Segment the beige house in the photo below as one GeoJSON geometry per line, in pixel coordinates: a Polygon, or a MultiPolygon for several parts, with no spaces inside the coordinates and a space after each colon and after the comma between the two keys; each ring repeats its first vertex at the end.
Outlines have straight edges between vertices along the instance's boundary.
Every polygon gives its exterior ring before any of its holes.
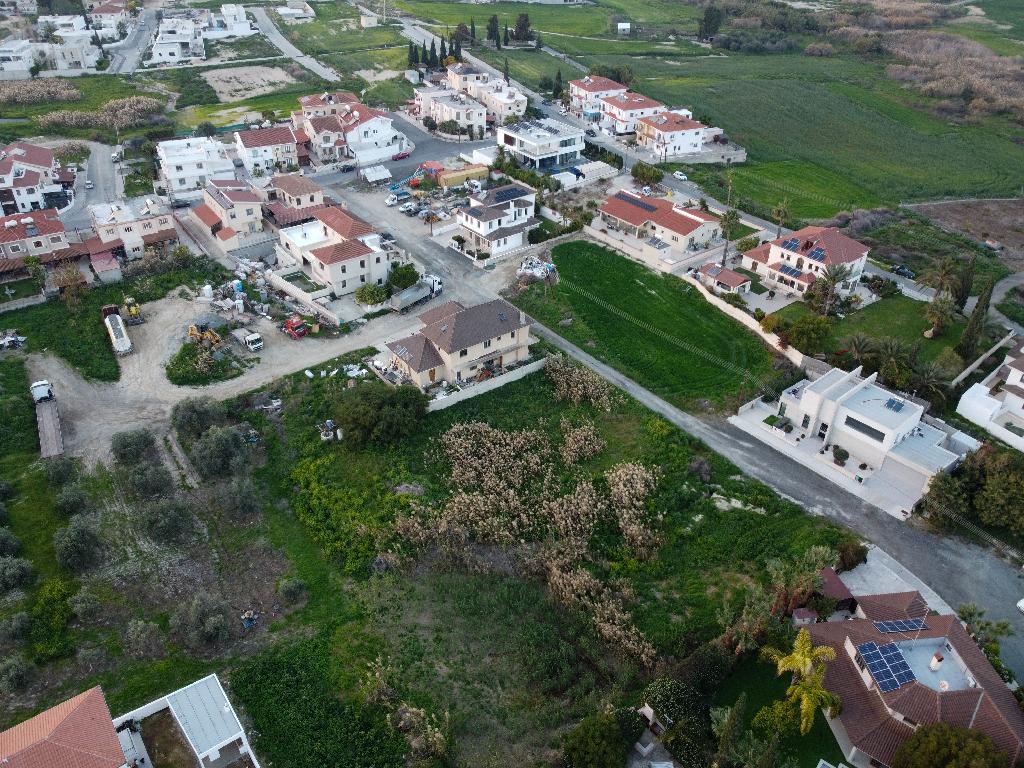
{"type": "Polygon", "coordinates": [[[173,216],[169,207],[155,196],[124,199],[114,203],[102,203],[89,206],[88,211],[94,229],[104,248],[112,250],[115,255],[122,255],[128,259],[139,259],[144,256],[147,247],[152,246],[162,249],[170,247],[177,243],[178,238],[173,216]]]}
{"type": "Polygon", "coordinates": [[[264,230],[262,211],[262,197],[246,182],[223,180],[208,183],[204,190],[203,202],[189,213],[212,235],[217,238],[218,244],[226,251],[235,250],[264,230]]]}
{"type": "Polygon", "coordinates": [[[419,387],[425,389],[440,382],[466,382],[501,374],[509,366],[526,360],[530,357],[529,346],[532,341],[529,332],[530,322],[525,314],[502,299],[495,300],[467,308],[454,300],[425,312],[418,317],[425,326],[412,335],[387,344],[391,357],[390,366],[419,387]]]}

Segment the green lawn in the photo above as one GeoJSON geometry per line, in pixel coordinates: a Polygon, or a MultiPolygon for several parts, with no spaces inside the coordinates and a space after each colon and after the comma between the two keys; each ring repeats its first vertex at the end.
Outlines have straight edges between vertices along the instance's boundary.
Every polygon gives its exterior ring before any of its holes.
{"type": "Polygon", "coordinates": [[[999,56],[1019,56],[1024,55],[1024,41],[1010,36],[1007,31],[989,25],[972,23],[960,23],[949,25],[939,30],[940,31],[968,38],[984,45],[999,56]]]}
{"type": "MultiPolygon", "coordinates": [[[[862,332],[875,339],[890,337],[897,338],[908,345],[921,344],[921,360],[928,361],[935,360],[945,348],[954,346],[958,342],[966,323],[960,320],[944,330],[940,336],[934,339],[927,339],[921,334],[931,326],[922,315],[927,304],[901,295],[880,300],[833,323],[832,332],[826,346],[827,351],[833,351],[842,347],[842,341],[857,332],[862,332]]],[[[776,314],[794,321],[803,315],[810,314],[811,310],[801,301],[789,305],[776,314]]]]}
{"type": "Polygon", "coordinates": [[[749,395],[758,388],[755,382],[771,373],[772,356],[759,338],[711,306],[700,295],[695,288],[674,277],[655,274],[643,266],[592,243],[575,242],[557,246],[552,253],[562,281],[557,287],[534,286],[515,301],[537,320],[681,407],[691,407],[702,398],[718,403],[741,392],[749,395]],[[560,319],[572,317],[571,326],[559,326],[560,319]]]}
{"type": "Polygon", "coordinates": [[[8,282],[0,284],[0,304],[37,295],[40,293],[39,285],[37,281],[30,278],[8,282]]]}
{"type": "Polygon", "coordinates": [[[373,42],[385,35],[390,35],[395,31],[389,28],[361,30],[359,24],[359,13],[355,8],[344,3],[313,3],[316,19],[300,24],[290,25],[282,22],[276,13],[272,13],[278,27],[286,38],[304,52],[310,54],[321,54],[384,43],[373,42]],[[360,44],[365,39],[366,44],[360,44]]]}
{"type": "MultiPolygon", "coordinates": [[[[542,41],[545,45],[579,60],[588,65],[600,63],[600,57],[610,54],[636,56],[664,56],[669,57],[692,56],[705,56],[709,54],[708,50],[687,40],[662,41],[637,40],[626,38],[599,39],[549,33],[542,36],[542,41]]],[[[633,70],[642,69],[642,62],[637,62],[633,70]]]]}
{"type": "Polygon", "coordinates": [[[434,21],[444,25],[456,26],[461,22],[468,24],[475,18],[478,39],[486,36],[487,19],[492,15],[497,15],[501,27],[507,21],[511,30],[520,13],[528,12],[534,30],[545,32],[557,32],[571,35],[600,36],[608,33],[611,9],[600,6],[567,8],[547,5],[525,5],[515,2],[503,2],[489,3],[484,7],[447,0],[396,0],[394,5],[405,13],[426,21],[434,21]]]}
{"type": "MultiPolygon", "coordinates": [[[[783,698],[788,685],[787,677],[777,677],[771,665],[763,663],[755,659],[747,659],[741,663],[731,677],[723,684],[714,697],[714,706],[733,706],[741,693],[746,693],[746,724],[748,729],[754,717],[761,708],[783,698]]],[[[784,740],[783,749],[797,759],[799,768],[816,768],[820,759],[824,759],[837,766],[845,759],[822,713],[817,712],[812,730],[805,736],[793,735],[784,740]]]]}
{"type": "Polygon", "coordinates": [[[580,73],[570,65],[544,52],[531,49],[516,50],[512,49],[504,49],[497,51],[491,49],[479,48],[473,51],[474,55],[502,71],[506,59],[508,60],[510,77],[533,89],[538,89],[540,79],[545,76],[553,79],[560,69],[565,84],[580,73]]]}
{"type": "Polygon", "coordinates": [[[1021,13],[1021,9],[1018,0],[980,0],[976,3],[985,13],[986,17],[1001,27],[1006,27],[1006,29],[999,29],[1001,33],[1019,40],[1024,40],[1024,17],[1021,13]]]}
{"type": "Polygon", "coordinates": [[[996,308],[1011,320],[1020,324],[1024,324],[1024,292],[1018,291],[1011,291],[1001,302],[996,305],[996,308]]]}

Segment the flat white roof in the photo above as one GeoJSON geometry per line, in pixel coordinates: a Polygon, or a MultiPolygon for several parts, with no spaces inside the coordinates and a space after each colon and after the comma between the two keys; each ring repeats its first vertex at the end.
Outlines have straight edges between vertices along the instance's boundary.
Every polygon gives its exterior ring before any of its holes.
{"type": "Polygon", "coordinates": [[[172,713],[196,754],[201,757],[213,750],[244,735],[241,725],[216,675],[212,674],[166,696],[172,713]]]}
{"type": "Polygon", "coordinates": [[[874,384],[870,384],[857,391],[842,403],[848,410],[892,429],[903,426],[911,416],[918,421],[924,409],[915,403],[904,399],[874,384]]]}

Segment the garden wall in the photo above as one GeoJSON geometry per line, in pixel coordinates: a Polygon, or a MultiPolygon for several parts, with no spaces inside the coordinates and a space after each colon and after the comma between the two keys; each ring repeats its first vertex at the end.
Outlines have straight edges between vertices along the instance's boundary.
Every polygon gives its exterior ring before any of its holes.
{"type": "Polygon", "coordinates": [[[474,385],[439,400],[432,400],[427,407],[428,413],[441,410],[481,394],[491,391],[508,383],[519,380],[539,370],[545,366],[548,358],[544,357],[540,359],[522,366],[502,375],[474,385]]]}
{"type": "Polygon", "coordinates": [[[338,315],[313,300],[322,296],[330,296],[330,288],[311,294],[307,293],[286,280],[277,273],[269,270],[264,274],[271,289],[280,290],[308,309],[310,313],[317,313],[329,323],[336,325],[340,325],[342,321],[338,315]]]}

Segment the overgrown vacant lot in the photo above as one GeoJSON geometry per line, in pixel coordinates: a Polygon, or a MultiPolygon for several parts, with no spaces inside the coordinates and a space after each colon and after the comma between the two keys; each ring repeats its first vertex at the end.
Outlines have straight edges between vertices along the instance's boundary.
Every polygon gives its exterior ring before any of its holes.
{"type": "Polygon", "coordinates": [[[718,403],[741,393],[750,394],[758,389],[757,381],[770,375],[773,356],[755,335],[707,303],[695,288],[675,277],[655,274],[645,267],[594,244],[578,242],[559,245],[552,251],[562,282],[551,289],[538,284],[514,301],[540,322],[682,408],[704,399],[718,403]],[[658,334],[666,334],[682,342],[682,346],[658,334]],[[559,322],[571,317],[571,324],[560,326],[559,322]]]}

